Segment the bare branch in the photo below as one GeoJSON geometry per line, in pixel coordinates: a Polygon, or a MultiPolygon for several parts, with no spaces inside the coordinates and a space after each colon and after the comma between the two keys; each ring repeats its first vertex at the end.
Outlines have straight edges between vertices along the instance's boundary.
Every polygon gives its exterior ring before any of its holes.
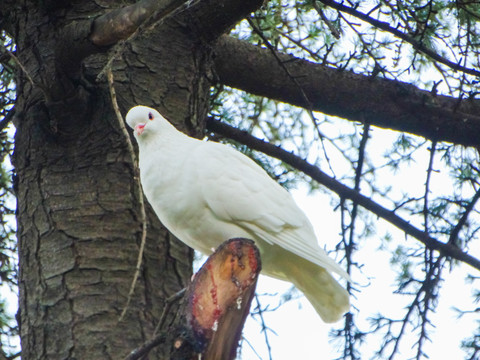
{"type": "Polygon", "coordinates": [[[27,70],[16,56],[9,50],[5,48],[4,50],[12,59],[30,83],[33,88],[37,87],[41,90],[45,97],[45,99],[48,99],[47,94],[43,85],[35,82],[34,81],[31,76],[27,70]]]}
{"type": "MultiPolygon", "coordinates": [[[[330,166],[330,161],[325,148],[324,139],[325,137],[320,130],[318,125],[317,120],[313,111],[313,105],[305,91],[297,79],[291,74],[289,70],[280,58],[277,53],[275,49],[259,28],[254,24],[251,18],[247,18],[248,23],[252,28],[255,33],[260,37],[265,45],[271,52],[277,61],[279,66],[285,71],[285,73],[290,79],[292,83],[296,85],[305,102],[307,112],[311,120],[312,124],[315,129],[318,136],[321,141],[322,146],[325,158],[330,166]]],[[[329,169],[333,172],[331,165],[329,169]]]]}
{"type": "Polygon", "coordinates": [[[466,223],[468,218],[468,217],[474,208],[475,205],[480,198],[480,188],[479,188],[469,203],[466,207],[464,212],[462,216],[450,234],[449,241],[448,241],[450,244],[457,245],[458,236],[460,232],[460,231],[466,223]]]}
{"type": "Polygon", "coordinates": [[[173,304],[176,302],[181,300],[185,294],[187,288],[183,288],[183,289],[177,292],[165,300],[165,305],[163,309],[158,323],[154,331],[153,336],[155,337],[158,331],[162,328],[169,313],[173,304]]]}
{"type": "Polygon", "coordinates": [[[317,167],[300,158],[295,155],[280,148],[257,138],[245,132],[232,127],[219,121],[209,118],[207,121],[207,126],[209,130],[240,142],[254,149],[276,158],[303,172],[312,178],[336,193],[342,198],[347,198],[357,203],[361,206],[394,225],[409,235],[421,242],[430,249],[439,251],[445,256],[449,256],[480,270],[480,260],[463,251],[455,245],[447,243],[443,243],[417,228],[393,212],[367,197],[337,181],[323,172],[317,167]]]}
{"type": "Polygon", "coordinates": [[[323,11],[318,5],[316,1],[313,1],[312,4],[313,7],[317,12],[322,20],[327,26],[332,34],[336,39],[340,39],[341,35],[341,33],[332,23],[326,16],[323,11]]]}
{"type": "MultiPolygon", "coordinates": [[[[422,302],[421,295],[424,294],[424,301],[430,302],[433,292],[432,287],[438,288],[441,270],[443,269],[444,259],[441,255],[435,262],[425,275],[425,279],[422,283],[421,287],[417,290],[416,294],[412,302],[407,308],[407,312],[403,319],[401,328],[395,336],[393,349],[388,359],[393,360],[396,354],[398,354],[401,341],[406,335],[407,325],[412,321],[411,318],[415,309],[419,309],[420,303],[422,302]]],[[[421,331],[424,331],[424,324],[423,322],[421,331]]],[[[382,346],[382,351],[386,349],[386,346],[382,346]]],[[[425,314],[421,316],[427,316],[425,314]]]]}
{"type": "Polygon", "coordinates": [[[151,350],[166,341],[167,337],[166,333],[161,333],[153,338],[153,339],[145,343],[141,346],[133,351],[126,357],[125,356],[124,360],[135,360],[140,359],[144,356],[148,355],[151,350]]]}
{"type": "Polygon", "coordinates": [[[166,318],[166,314],[170,311],[171,308],[174,303],[181,300],[186,292],[186,288],[184,288],[167,299],[165,301],[165,306],[164,308],[158,324],[154,332],[153,337],[150,341],[148,341],[141,346],[130,353],[124,360],[133,360],[140,359],[144,356],[148,354],[152,349],[165,342],[167,337],[165,332],[156,335],[157,331],[161,328],[166,318]]]}
{"type": "Polygon", "coordinates": [[[0,122],[0,132],[8,126],[11,122],[15,114],[15,108],[10,109],[7,114],[0,122]]]}
{"type": "Polygon", "coordinates": [[[436,52],[426,46],[420,41],[417,40],[413,37],[393,27],[388,23],[377,20],[355,9],[330,0],[318,0],[326,5],[339,11],[347,13],[370,24],[375,27],[388,32],[409,43],[418,51],[423,53],[434,60],[447,66],[456,71],[460,71],[475,76],[480,76],[480,71],[462,66],[460,63],[456,63],[441,56],[436,52]]]}
{"type": "Polygon", "coordinates": [[[256,311],[254,314],[259,316],[260,320],[261,329],[261,333],[263,333],[264,337],[265,343],[268,352],[269,360],[273,360],[272,355],[272,351],[268,335],[268,330],[271,330],[266,324],[263,314],[265,309],[263,308],[257,295],[255,295],[255,299],[257,304],[255,310],[256,311]]]}
{"type": "Polygon", "coordinates": [[[147,222],[144,197],[139,174],[139,168],[137,159],[135,155],[134,148],[127,130],[117,102],[113,76],[111,68],[108,68],[107,75],[112,104],[121,130],[123,134],[127,144],[135,174],[134,179],[137,185],[137,195],[139,199],[140,213],[140,218],[142,225],[142,231],[140,247],[135,271],[131,286],[128,295],[127,302],[120,316],[119,321],[121,321],[125,315],[131,300],[137,280],[140,274],[143,255],[146,241],[147,229],[147,222]]]}

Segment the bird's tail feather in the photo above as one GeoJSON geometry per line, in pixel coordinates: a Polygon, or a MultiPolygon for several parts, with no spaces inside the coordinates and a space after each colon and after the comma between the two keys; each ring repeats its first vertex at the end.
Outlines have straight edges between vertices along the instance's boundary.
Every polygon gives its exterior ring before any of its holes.
{"type": "Polygon", "coordinates": [[[321,267],[311,263],[307,265],[304,263],[300,266],[296,267],[289,272],[289,279],[306,297],[313,306],[324,322],[331,323],[336,322],[348,311],[350,306],[348,293],[333,277],[328,271],[321,267]]]}

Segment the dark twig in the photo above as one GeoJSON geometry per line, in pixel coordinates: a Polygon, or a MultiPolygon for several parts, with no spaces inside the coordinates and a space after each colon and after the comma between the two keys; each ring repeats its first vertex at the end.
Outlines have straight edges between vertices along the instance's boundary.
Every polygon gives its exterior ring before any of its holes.
{"type": "Polygon", "coordinates": [[[286,66],[284,61],[281,60],[279,56],[276,49],[272,46],[261,30],[258,27],[252,20],[251,18],[247,17],[247,21],[252,28],[255,33],[261,38],[264,44],[271,52],[277,61],[279,65],[299,90],[307,106],[305,107],[309,114],[318,133],[321,138],[323,138],[323,136],[318,128],[313,112],[313,105],[305,91],[297,79],[290,71],[286,66]]]}
{"type": "Polygon", "coordinates": [[[165,300],[165,305],[161,315],[158,323],[154,331],[152,339],[130,353],[131,354],[124,359],[129,360],[141,359],[147,355],[153,348],[161,344],[165,341],[166,337],[166,333],[162,332],[158,335],[156,335],[158,331],[162,327],[169,312],[173,304],[183,298],[186,291],[186,287],[171,296],[165,300]]]}
{"type": "Polygon", "coordinates": [[[313,7],[317,12],[322,20],[327,26],[332,34],[336,39],[340,39],[341,36],[339,31],[326,16],[323,11],[318,5],[316,1],[313,1],[313,7]]]}
{"type": "Polygon", "coordinates": [[[293,75],[279,56],[276,50],[270,43],[259,28],[253,23],[252,19],[247,17],[247,21],[252,28],[255,33],[259,36],[275,58],[280,66],[286,74],[299,90],[302,97],[305,102],[306,106],[304,107],[307,111],[314,127],[321,142],[324,155],[326,160],[329,165],[332,174],[334,173],[333,169],[330,164],[330,162],[324,143],[324,136],[320,130],[313,112],[313,105],[307,94],[297,78],[293,75]]]}
{"type": "Polygon", "coordinates": [[[173,304],[183,298],[184,295],[186,291],[186,287],[171,296],[165,300],[165,305],[164,307],[158,323],[155,329],[153,334],[154,336],[157,334],[158,330],[162,328],[173,304]]]}
{"type": "Polygon", "coordinates": [[[475,205],[480,198],[480,188],[479,188],[469,203],[466,207],[464,212],[462,216],[452,231],[451,231],[448,243],[453,245],[457,245],[459,233],[462,228],[466,223],[469,215],[473,209],[475,205]]]}
{"type": "Polygon", "coordinates": [[[47,99],[48,101],[49,97],[44,87],[42,84],[36,83],[33,79],[30,74],[21,62],[12,52],[7,49],[5,49],[6,52],[12,59],[30,83],[33,88],[38,87],[42,92],[46,100],[47,99]]]}
{"type": "Polygon", "coordinates": [[[123,359],[125,360],[135,360],[140,359],[144,356],[148,354],[153,348],[165,342],[167,337],[166,333],[161,333],[153,338],[153,339],[145,343],[140,347],[131,352],[128,356],[123,359]]]}
{"type": "Polygon", "coordinates": [[[11,108],[8,112],[6,116],[0,121],[0,132],[2,131],[9,125],[13,118],[15,114],[15,108],[11,108]]]}
{"type": "MultiPolygon", "coordinates": [[[[431,297],[428,293],[430,289],[431,282],[427,279],[432,279],[435,275],[435,270],[438,269],[440,270],[442,266],[442,260],[444,259],[441,255],[435,263],[426,274],[425,279],[420,288],[417,292],[414,299],[410,305],[408,306],[408,310],[402,322],[402,326],[394,342],[394,346],[390,355],[388,359],[393,360],[398,351],[401,340],[406,333],[406,329],[412,315],[415,309],[418,309],[421,299],[422,292],[426,297],[430,298],[431,297]]],[[[435,287],[438,282],[438,280],[435,284],[435,287]]]]}
{"type": "MultiPolygon", "coordinates": [[[[342,225],[342,231],[345,250],[345,257],[347,264],[346,272],[351,274],[351,268],[353,261],[353,252],[356,247],[355,240],[355,224],[358,212],[358,203],[354,201],[351,212],[350,219],[350,224],[348,227],[349,235],[347,240],[344,228],[345,225],[342,225]]],[[[354,191],[359,192],[361,180],[363,173],[363,167],[365,160],[366,146],[369,136],[370,125],[367,122],[365,125],[358,152],[359,153],[357,163],[355,170],[354,191]]],[[[345,340],[344,357],[348,354],[354,358],[356,340],[354,336],[354,329],[353,316],[345,316],[345,340]]],[[[342,198],[341,204],[342,212],[342,224],[344,223],[345,202],[342,198]]],[[[347,291],[352,295],[352,285],[349,281],[347,284],[347,291]]]]}
{"type": "Polygon", "coordinates": [[[427,176],[425,184],[424,203],[423,213],[424,217],[424,227],[426,232],[428,232],[429,226],[428,220],[429,218],[429,209],[428,202],[430,190],[430,187],[431,175],[433,171],[434,158],[436,149],[436,143],[437,142],[433,141],[430,148],[430,153],[429,162],[427,170],[427,176]]]}
{"type": "MultiPolygon", "coordinates": [[[[242,340],[242,342],[245,342],[250,348],[255,355],[259,360],[262,360],[262,358],[258,353],[255,348],[246,337],[243,337],[242,340]]],[[[243,346],[243,345],[241,345],[240,347],[242,350],[243,346]]]]}
{"type": "Polygon", "coordinates": [[[245,132],[210,118],[207,121],[207,126],[209,130],[230,138],[280,160],[301,171],[339,195],[342,198],[347,198],[358,203],[361,206],[394,225],[409,235],[421,242],[430,249],[438,251],[445,255],[466,263],[480,271],[480,260],[463,251],[455,245],[439,241],[423,231],[417,228],[404,219],[395,214],[394,212],[382,206],[373,200],[350,188],[324,173],[320,169],[295,155],[269,143],[259,139],[245,132]]]}
{"type": "MultiPolygon", "coordinates": [[[[360,144],[359,149],[359,154],[355,171],[354,191],[360,192],[360,185],[361,179],[363,172],[363,167],[365,160],[365,154],[366,146],[369,136],[370,125],[367,122],[364,126],[364,130],[360,144]]],[[[351,220],[349,233],[349,237],[348,246],[346,243],[347,257],[347,272],[350,273],[351,259],[351,253],[355,247],[354,242],[354,237],[355,231],[354,231],[358,208],[358,205],[355,201],[352,208],[351,220]]],[[[349,282],[346,287],[350,288],[351,284],[349,282]]]]}
{"type": "Polygon", "coordinates": [[[127,302],[119,318],[121,322],[127,311],[132,298],[136,283],[140,274],[147,233],[147,221],[143,191],[140,179],[139,172],[138,162],[130,136],[127,130],[117,102],[115,89],[114,86],[114,80],[112,71],[109,65],[106,70],[112,105],[114,109],[118,123],[126,142],[131,159],[132,165],[134,169],[134,179],[137,185],[137,194],[139,201],[141,221],[142,223],[142,232],[139,253],[137,259],[137,263],[132,283],[128,295],[127,302]]]}
{"type": "Polygon", "coordinates": [[[255,299],[257,304],[256,309],[257,310],[256,314],[260,317],[260,321],[262,329],[261,331],[264,335],[265,341],[265,343],[267,347],[269,358],[269,360],[272,360],[272,355],[270,343],[269,344],[268,332],[267,332],[269,328],[266,325],[263,315],[264,310],[262,308],[258,295],[255,294],[255,299]]]}
{"type": "MultiPolygon", "coordinates": [[[[421,320],[420,332],[417,344],[417,358],[420,358],[422,351],[422,345],[427,338],[428,313],[430,309],[430,305],[434,296],[434,292],[437,288],[438,280],[440,276],[441,264],[442,256],[434,263],[435,258],[432,249],[424,248],[424,261],[426,273],[425,279],[423,280],[422,289],[425,288],[424,293],[425,294],[421,302],[418,302],[418,308],[421,320]],[[434,274],[435,268],[438,268],[438,274],[434,274]],[[419,305],[423,304],[423,308],[419,305]]],[[[423,211],[424,221],[424,229],[425,233],[429,234],[429,215],[430,217],[429,203],[430,185],[434,168],[434,162],[437,142],[433,141],[430,148],[430,154],[425,184],[424,203],[423,211]]]]}
{"type": "Polygon", "coordinates": [[[430,57],[434,60],[447,66],[456,71],[460,71],[478,77],[480,76],[480,71],[462,66],[460,63],[456,63],[445,58],[426,46],[420,41],[417,40],[413,37],[393,27],[388,23],[373,18],[353,8],[336,2],[331,0],[318,0],[326,5],[339,11],[347,13],[370,24],[375,27],[388,32],[407,42],[413,46],[417,51],[421,52],[430,57]]]}

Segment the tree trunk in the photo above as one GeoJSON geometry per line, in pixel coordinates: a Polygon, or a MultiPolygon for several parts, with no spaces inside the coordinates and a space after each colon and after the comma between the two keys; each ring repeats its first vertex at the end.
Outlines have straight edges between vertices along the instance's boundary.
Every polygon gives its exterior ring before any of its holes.
{"type": "MultiPolygon", "coordinates": [[[[177,241],[171,239],[150,210],[147,243],[142,271],[131,304],[124,321],[118,322],[119,315],[126,302],[135,267],[141,230],[132,164],[112,110],[108,92],[104,84],[95,87],[90,95],[95,99],[86,118],[79,108],[73,120],[83,123],[74,134],[61,134],[53,127],[48,105],[31,98],[26,86],[19,86],[19,100],[20,116],[17,120],[15,163],[18,180],[18,227],[20,258],[20,316],[23,359],[120,359],[151,336],[162,309],[163,299],[185,286],[191,275],[192,252],[177,241]]],[[[192,76],[196,72],[191,58],[185,58],[192,74],[185,74],[185,83],[176,85],[185,92],[182,100],[178,94],[172,95],[179,104],[189,104],[192,76]]],[[[41,46],[41,42],[30,48],[25,44],[18,44],[24,62],[41,69],[48,59],[37,60],[34,49],[41,46]]],[[[159,100],[166,87],[163,83],[156,88],[143,81],[134,85],[126,84],[132,94],[143,88],[143,93],[159,100]]],[[[135,100],[131,94],[128,99],[122,99],[121,104],[123,109],[139,100],[147,102],[146,96],[139,96],[135,100]]],[[[181,111],[179,105],[170,110],[178,118],[187,117],[188,107],[181,111]]],[[[165,358],[167,350],[157,352],[157,358],[165,358]]],[[[103,63],[105,55],[90,60],[103,63]]],[[[45,31],[46,40],[54,34],[45,31]]]]}
{"type": "MultiPolygon", "coordinates": [[[[9,19],[17,46],[17,56],[28,74],[20,71],[17,78],[16,126],[14,163],[16,172],[15,186],[18,198],[17,212],[20,272],[19,316],[23,359],[119,359],[150,338],[162,311],[165,298],[185,287],[191,276],[192,251],[169,235],[148,206],[148,235],[141,273],[131,303],[124,320],[119,322],[119,316],[127,301],[127,296],[134,273],[141,234],[141,225],[131,158],[113,111],[106,80],[96,81],[97,76],[113,53],[103,52],[107,48],[95,48],[87,38],[79,41],[85,49],[95,49],[80,68],[80,52],[76,52],[77,43],[67,40],[65,34],[80,34],[93,28],[92,20],[110,10],[93,1],[79,3],[44,1],[26,1],[23,8],[12,5],[14,11],[9,19]]],[[[179,127],[190,134],[200,135],[207,112],[211,68],[210,47],[203,42],[212,39],[210,26],[202,26],[201,18],[208,19],[209,6],[214,9],[215,1],[205,1],[197,12],[188,11],[149,30],[141,32],[121,50],[121,55],[112,63],[119,106],[124,114],[132,105],[143,104],[155,107],[179,127]]],[[[151,353],[150,358],[166,359],[171,347],[166,345],[151,353]]],[[[252,9],[231,16],[230,21],[246,14],[252,9]]],[[[225,21],[222,13],[217,11],[213,16],[225,21]]],[[[106,6],[123,6],[119,0],[119,5],[107,1],[106,6]]],[[[225,23],[221,31],[232,24],[225,23]]],[[[242,8],[246,2],[237,1],[242,8]]]]}
{"type": "MultiPolygon", "coordinates": [[[[59,141],[40,125],[49,120],[43,113],[31,108],[20,121],[17,132],[15,161],[18,177],[18,226],[20,259],[20,319],[23,359],[63,359],[72,358],[85,359],[120,358],[151,334],[162,309],[162,299],[186,285],[190,275],[191,252],[176,241],[171,240],[151,215],[142,273],[125,320],[118,323],[119,315],[125,304],[135,267],[140,230],[138,218],[138,200],[133,196],[132,169],[123,140],[112,126],[113,121],[102,121],[105,109],[94,112],[92,126],[75,140],[59,141]]],[[[104,94],[106,107],[108,102],[104,94]]]]}

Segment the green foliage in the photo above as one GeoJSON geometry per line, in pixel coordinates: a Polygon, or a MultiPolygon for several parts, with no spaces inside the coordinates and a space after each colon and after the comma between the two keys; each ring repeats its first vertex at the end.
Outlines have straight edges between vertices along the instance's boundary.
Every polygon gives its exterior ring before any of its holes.
{"type": "MultiPolygon", "coordinates": [[[[480,171],[478,150],[429,141],[413,135],[373,129],[362,146],[365,126],[318,114],[312,118],[307,111],[231,89],[221,89],[216,102],[212,107],[212,113],[228,123],[294,152],[350,187],[357,187],[373,200],[391,209],[419,229],[445,243],[453,243],[465,250],[474,242],[480,228],[480,217],[476,194],[480,192],[480,171]]],[[[341,70],[406,82],[435,93],[462,99],[479,98],[478,78],[468,73],[468,69],[480,69],[480,5],[474,2],[430,1],[336,1],[353,11],[341,11],[321,1],[274,0],[265,3],[264,7],[234,29],[232,35],[264,47],[287,53],[341,70]],[[448,62],[461,65],[462,69],[454,71],[448,62]]],[[[388,231],[378,248],[382,254],[389,253],[391,267],[395,270],[394,291],[405,302],[405,311],[394,314],[380,313],[371,317],[370,328],[365,328],[357,318],[362,315],[354,309],[347,317],[343,329],[332,330],[331,336],[343,349],[340,359],[362,359],[362,343],[382,343],[374,357],[392,358],[399,353],[400,344],[409,332],[418,338],[416,343],[407,345],[414,358],[427,358],[426,346],[433,328],[431,317],[436,312],[445,270],[458,264],[411,241],[404,242],[403,235],[388,231]]],[[[378,221],[376,217],[352,203],[332,196],[332,203],[342,219],[339,240],[336,250],[345,252],[345,261],[353,274],[361,277],[363,264],[357,263],[355,259],[363,244],[376,238],[378,221]]],[[[462,344],[468,358],[478,358],[480,329],[462,344]]],[[[283,173],[278,164],[262,157],[260,162],[275,177],[283,173]]],[[[298,171],[288,169],[289,185],[304,179],[304,175],[297,179],[298,171]]],[[[305,179],[313,191],[322,188],[310,180],[305,179]]],[[[353,284],[350,289],[354,296],[358,291],[353,284]]],[[[239,146],[248,155],[248,148],[239,146]]]]}

